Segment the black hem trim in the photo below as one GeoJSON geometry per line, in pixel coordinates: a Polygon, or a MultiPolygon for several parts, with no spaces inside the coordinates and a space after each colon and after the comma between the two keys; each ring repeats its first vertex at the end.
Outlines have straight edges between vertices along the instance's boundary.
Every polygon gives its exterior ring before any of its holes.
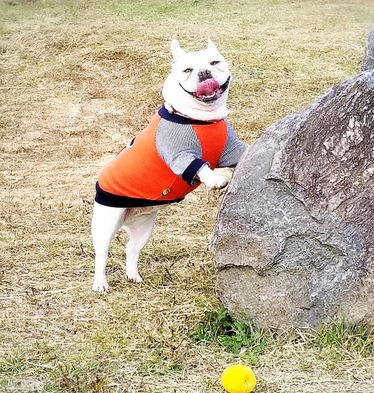
{"type": "Polygon", "coordinates": [[[155,206],[173,203],[179,202],[183,200],[184,198],[173,200],[152,200],[137,198],[128,197],[114,194],[105,191],[101,188],[97,181],[96,186],[96,192],[95,201],[100,204],[111,207],[122,208],[147,207],[151,206],[155,206]]]}

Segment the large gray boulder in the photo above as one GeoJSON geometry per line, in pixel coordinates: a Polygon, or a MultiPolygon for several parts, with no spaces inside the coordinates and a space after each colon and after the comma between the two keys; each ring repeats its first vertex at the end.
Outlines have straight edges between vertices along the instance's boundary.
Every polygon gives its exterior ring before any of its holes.
{"type": "Polygon", "coordinates": [[[216,263],[217,282],[216,289],[218,297],[233,315],[261,326],[297,327],[313,327],[334,317],[345,318],[348,322],[374,325],[374,70],[363,73],[332,88],[318,101],[302,112],[288,116],[269,127],[252,147],[248,148],[236,170],[220,208],[213,236],[213,247],[216,263]]]}

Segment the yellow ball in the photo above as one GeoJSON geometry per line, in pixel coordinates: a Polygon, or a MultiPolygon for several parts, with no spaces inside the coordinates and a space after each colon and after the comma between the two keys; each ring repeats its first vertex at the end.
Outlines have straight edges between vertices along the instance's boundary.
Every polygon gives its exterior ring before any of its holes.
{"type": "Polygon", "coordinates": [[[227,367],[223,372],[221,378],[223,386],[227,392],[232,393],[247,393],[251,392],[254,388],[256,384],[256,377],[254,373],[251,368],[242,364],[238,364],[227,367]]]}

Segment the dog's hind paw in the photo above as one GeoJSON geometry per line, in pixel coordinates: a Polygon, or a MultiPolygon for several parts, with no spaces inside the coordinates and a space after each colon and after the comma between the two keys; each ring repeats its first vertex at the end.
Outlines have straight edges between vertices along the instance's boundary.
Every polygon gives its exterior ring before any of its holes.
{"type": "Polygon", "coordinates": [[[105,292],[109,291],[109,285],[106,280],[105,278],[101,280],[95,280],[92,287],[92,291],[97,292],[105,292]]]}
{"type": "Polygon", "coordinates": [[[138,274],[126,274],[126,277],[129,282],[140,283],[143,281],[141,276],[138,274]]]}

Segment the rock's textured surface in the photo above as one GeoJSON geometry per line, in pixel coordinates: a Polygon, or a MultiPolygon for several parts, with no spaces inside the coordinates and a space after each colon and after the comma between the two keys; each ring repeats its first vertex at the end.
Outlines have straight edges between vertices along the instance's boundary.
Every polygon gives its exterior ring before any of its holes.
{"type": "Polygon", "coordinates": [[[236,170],[220,209],[213,238],[213,247],[216,261],[218,297],[232,314],[250,319],[260,326],[314,326],[335,316],[344,317],[351,322],[374,324],[374,70],[363,73],[332,88],[319,100],[301,113],[291,115],[270,126],[255,144],[247,150],[236,170]]]}

